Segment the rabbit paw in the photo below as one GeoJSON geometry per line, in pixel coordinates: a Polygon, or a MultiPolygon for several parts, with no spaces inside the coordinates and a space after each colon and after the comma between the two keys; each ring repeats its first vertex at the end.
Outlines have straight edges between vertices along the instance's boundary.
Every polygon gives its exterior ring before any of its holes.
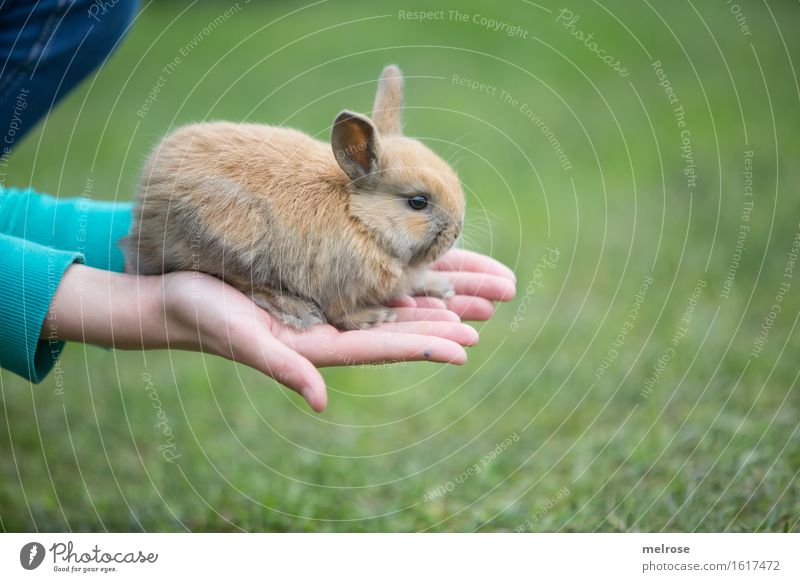
{"type": "Polygon", "coordinates": [[[259,290],[252,293],[251,297],[256,304],[266,310],[285,326],[301,331],[316,325],[325,323],[326,319],[318,306],[311,302],[298,297],[269,290],[259,290]]]}
{"type": "Polygon", "coordinates": [[[396,312],[388,308],[382,307],[373,307],[371,308],[365,308],[359,311],[343,314],[340,320],[333,324],[340,328],[348,330],[365,329],[384,323],[396,321],[397,316],[396,312]]]}
{"type": "Polygon", "coordinates": [[[413,295],[418,295],[443,299],[447,299],[453,296],[455,292],[449,279],[440,273],[432,271],[427,271],[421,278],[412,288],[410,294],[413,295]]]}

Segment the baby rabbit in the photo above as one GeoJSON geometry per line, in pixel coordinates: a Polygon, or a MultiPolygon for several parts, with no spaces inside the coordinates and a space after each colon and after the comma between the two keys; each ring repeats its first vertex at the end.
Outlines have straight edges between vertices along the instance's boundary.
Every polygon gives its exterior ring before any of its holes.
{"type": "Polygon", "coordinates": [[[282,323],[299,330],[327,322],[341,329],[365,328],[394,319],[394,313],[384,305],[389,299],[410,293],[446,298],[453,293],[448,279],[427,268],[453,245],[462,230],[465,201],[459,180],[452,168],[421,143],[401,134],[403,79],[398,66],[386,66],[380,78],[371,118],[345,109],[334,120],[330,146],[296,130],[265,125],[216,122],[188,125],[167,136],[150,155],[143,172],[130,234],[122,244],[129,270],[145,275],[193,269],[219,277],[248,295],[282,323]]]}

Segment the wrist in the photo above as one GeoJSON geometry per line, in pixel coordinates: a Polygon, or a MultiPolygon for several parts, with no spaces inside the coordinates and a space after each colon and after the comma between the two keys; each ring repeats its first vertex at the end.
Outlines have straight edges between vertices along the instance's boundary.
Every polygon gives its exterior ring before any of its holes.
{"type": "Polygon", "coordinates": [[[145,276],[130,274],[125,274],[120,276],[130,281],[129,292],[125,298],[126,306],[120,306],[136,316],[136,322],[130,322],[130,327],[138,331],[140,344],[134,349],[159,349],[166,348],[170,346],[168,310],[165,297],[164,276],[145,276]]]}
{"type": "Polygon", "coordinates": [[[157,311],[164,331],[165,347],[177,348],[196,351],[202,348],[206,351],[213,351],[205,344],[211,341],[211,337],[204,337],[201,346],[200,320],[196,273],[182,272],[176,272],[157,277],[147,277],[156,283],[157,289],[153,292],[154,304],[151,308],[157,311]]]}

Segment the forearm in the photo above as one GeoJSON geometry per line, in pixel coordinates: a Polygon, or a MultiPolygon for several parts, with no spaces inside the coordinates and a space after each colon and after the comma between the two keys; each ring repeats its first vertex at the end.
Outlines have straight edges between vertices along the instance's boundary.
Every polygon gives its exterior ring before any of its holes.
{"type": "Polygon", "coordinates": [[[123,349],[154,349],[167,347],[171,340],[182,343],[178,326],[168,326],[159,277],[144,277],[96,269],[80,264],[73,264],[64,273],[49,308],[41,333],[40,338],[82,342],[123,349]]]}

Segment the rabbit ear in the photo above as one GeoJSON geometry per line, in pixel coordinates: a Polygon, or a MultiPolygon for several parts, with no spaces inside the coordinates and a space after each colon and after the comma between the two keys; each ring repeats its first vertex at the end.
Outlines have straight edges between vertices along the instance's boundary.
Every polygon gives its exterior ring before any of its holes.
{"type": "Polygon", "coordinates": [[[401,117],[403,105],[403,74],[395,64],[385,67],[380,78],[373,108],[373,118],[378,129],[381,133],[386,135],[402,133],[402,121],[401,117]]]}
{"type": "Polygon", "coordinates": [[[370,119],[362,115],[348,111],[343,111],[337,116],[332,130],[331,143],[335,158],[341,168],[352,181],[369,176],[373,178],[377,175],[379,148],[377,130],[370,119]]]}

